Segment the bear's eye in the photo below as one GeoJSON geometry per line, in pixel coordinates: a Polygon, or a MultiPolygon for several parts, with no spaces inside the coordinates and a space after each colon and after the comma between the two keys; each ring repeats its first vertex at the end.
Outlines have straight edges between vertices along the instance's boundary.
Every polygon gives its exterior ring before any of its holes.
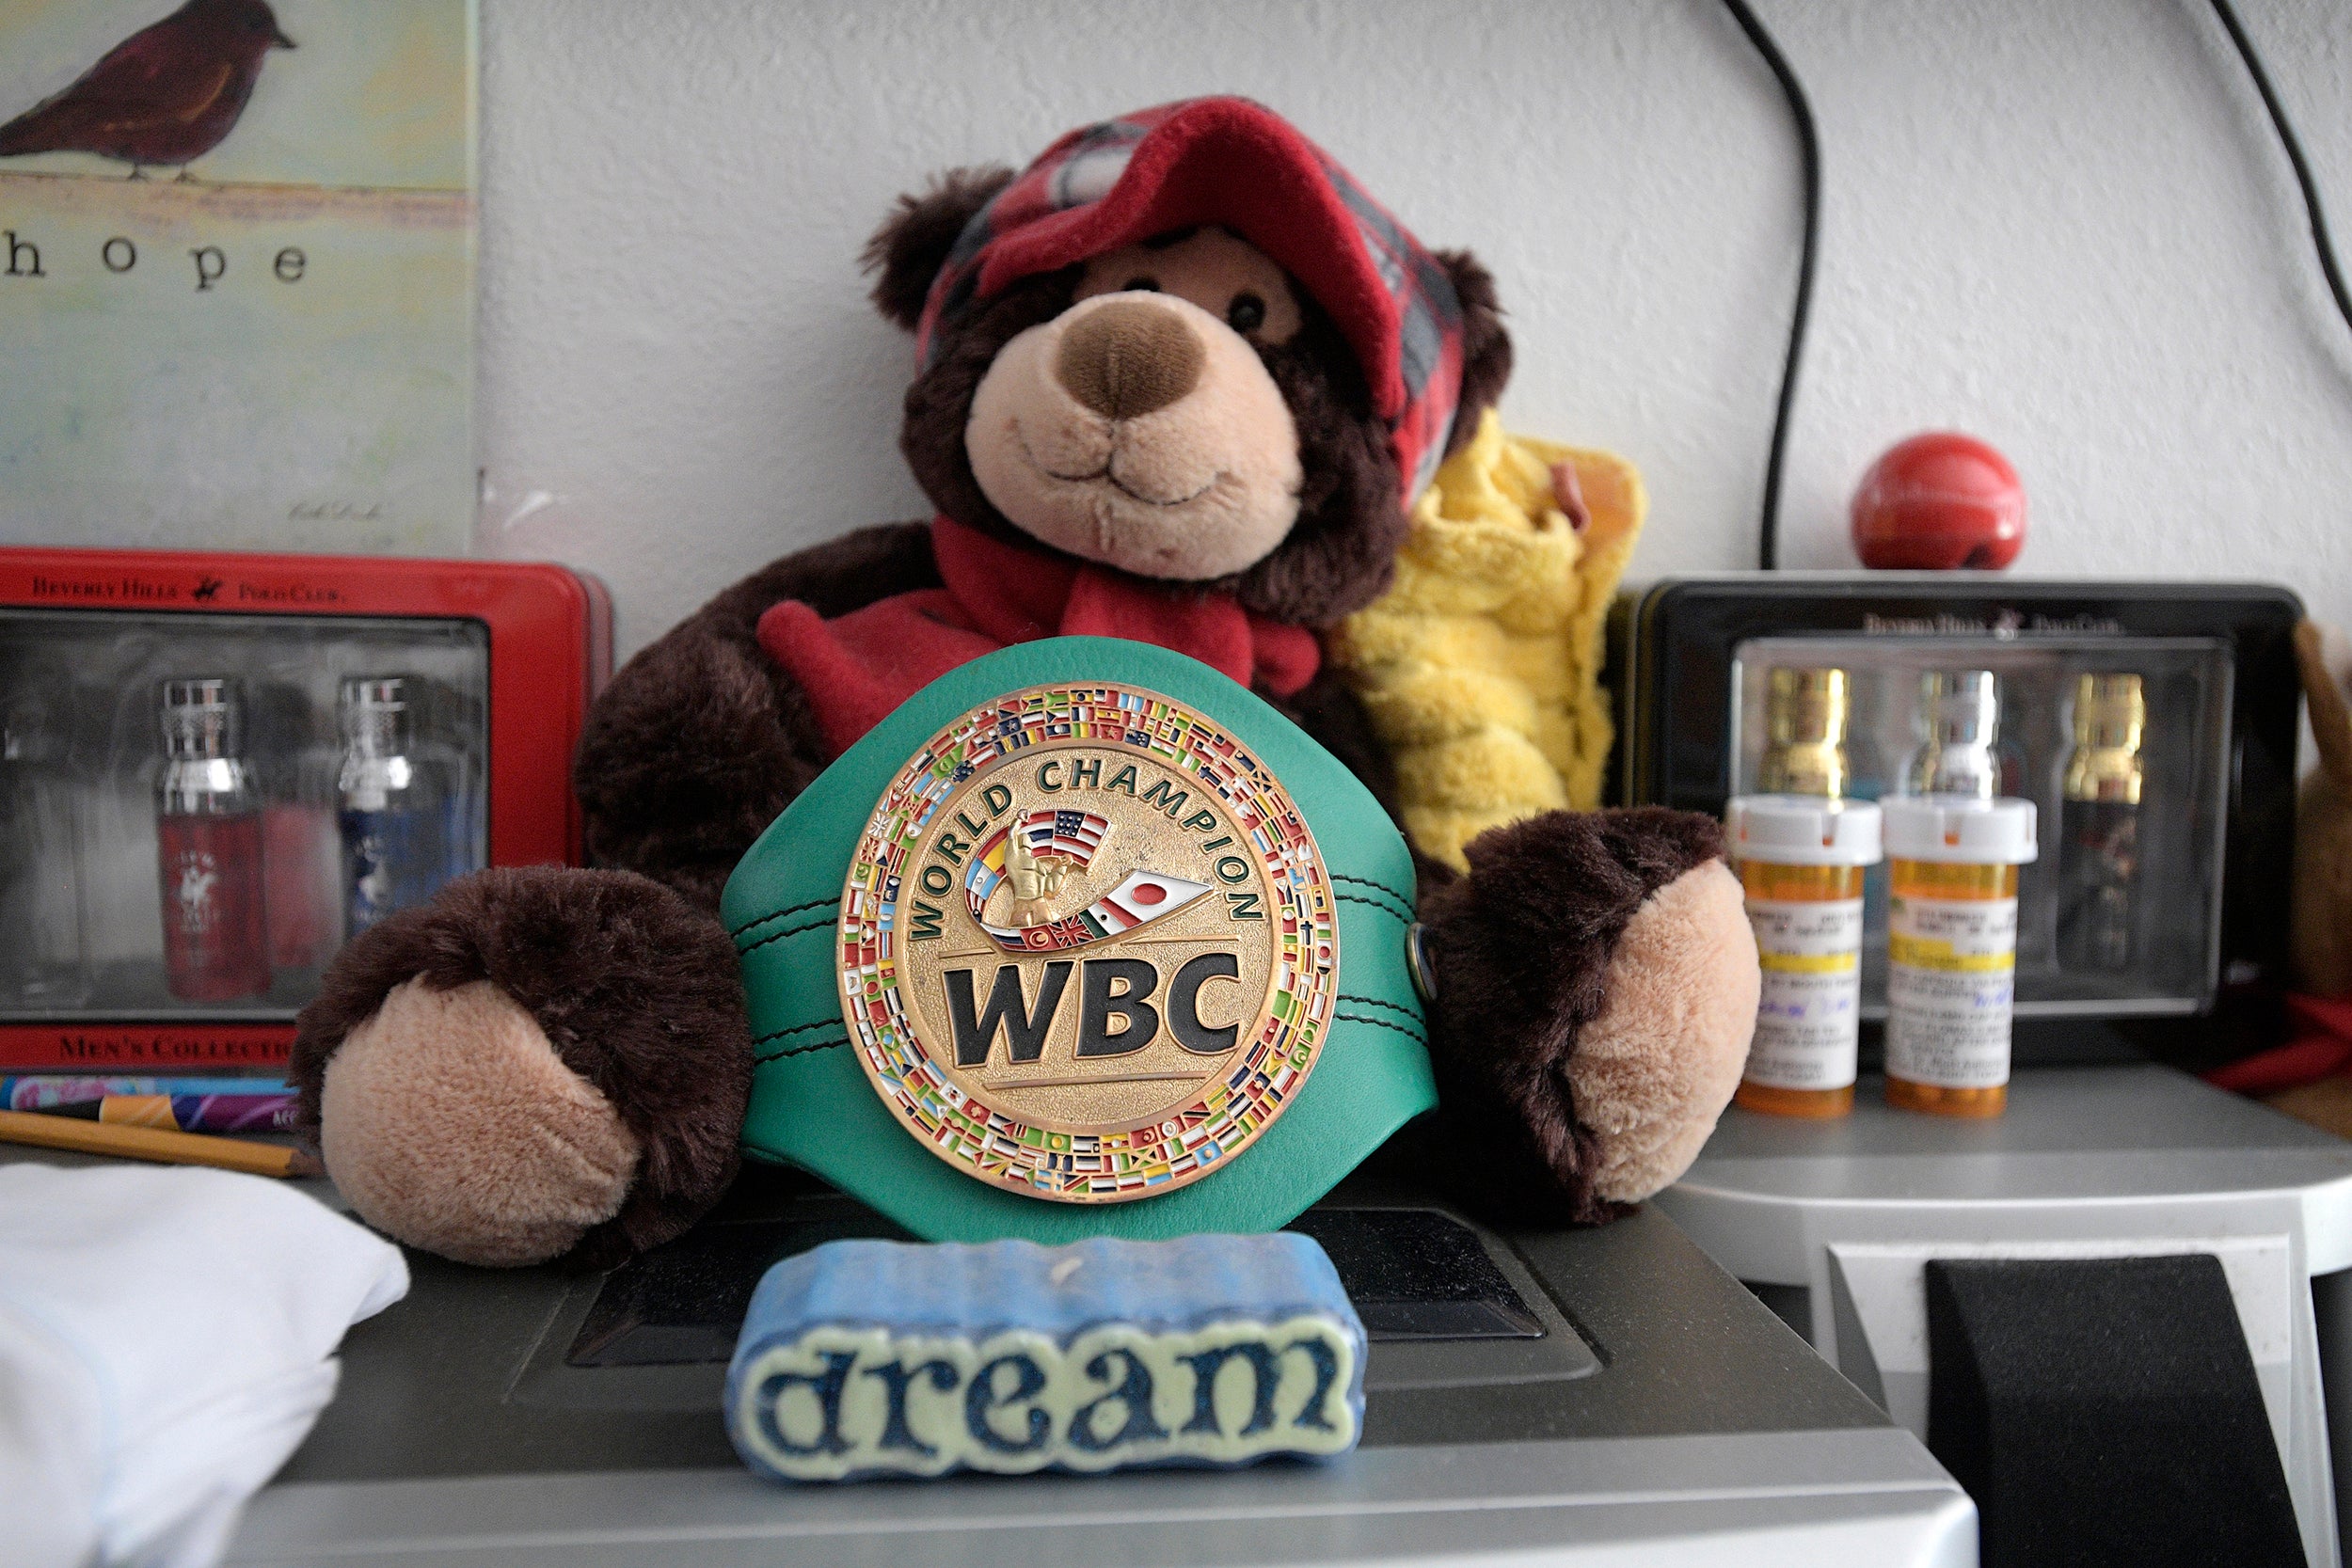
{"type": "Polygon", "coordinates": [[[1160,286],[1156,278],[1147,275],[1140,275],[1127,280],[1122,286],[1124,292],[1159,292],[1160,286]]]}
{"type": "Polygon", "coordinates": [[[1247,334],[1260,327],[1265,320],[1266,308],[1263,299],[1254,293],[1245,292],[1235,296],[1230,304],[1227,312],[1227,322],[1236,332],[1247,334]]]}

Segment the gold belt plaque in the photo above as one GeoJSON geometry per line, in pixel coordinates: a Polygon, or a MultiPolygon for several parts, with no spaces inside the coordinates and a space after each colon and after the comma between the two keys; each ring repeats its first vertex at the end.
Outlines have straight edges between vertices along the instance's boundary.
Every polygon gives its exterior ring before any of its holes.
{"type": "Polygon", "coordinates": [[[1023,689],[991,701],[941,730],[885,788],[852,855],[838,926],[842,1009],[872,1086],[912,1134],[967,1175],[1042,1199],[1120,1202],[1174,1189],[1234,1160],[1288,1105],[1309,1076],[1332,1014],[1339,939],[1330,879],[1300,812],[1273,773],[1226,728],[1185,705],[1138,687],[1077,682],[1023,689]]]}

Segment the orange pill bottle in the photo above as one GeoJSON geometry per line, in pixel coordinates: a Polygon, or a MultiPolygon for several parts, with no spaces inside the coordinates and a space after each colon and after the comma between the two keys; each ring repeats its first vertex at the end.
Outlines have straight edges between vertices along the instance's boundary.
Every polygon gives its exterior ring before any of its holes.
{"type": "Polygon", "coordinates": [[[1856,1073],[1865,867],[1881,858],[1880,809],[1869,802],[1797,795],[1735,797],[1726,809],[1726,848],[1738,866],[1762,971],[1756,1024],[1736,1103],[1767,1114],[1820,1118],[1842,1117],[1851,1110],[1856,1073]]]}
{"type": "Polygon", "coordinates": [[[2019,865],[2037,858],[2035,807],[2024,800],[1930,795],[1883,801],[1890,893],[1886,1041],[1886,1099],[1895,1107],[1949,1116],[1985,1118],[2002,1114],[2010,1074],[2018,919],[2019,865]]]}

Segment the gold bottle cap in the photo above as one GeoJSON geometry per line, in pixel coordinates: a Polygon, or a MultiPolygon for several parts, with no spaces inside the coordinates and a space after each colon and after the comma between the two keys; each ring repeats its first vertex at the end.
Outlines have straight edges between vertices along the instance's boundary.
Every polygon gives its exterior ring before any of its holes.
{"type": "Polygon", "coordinates": [[[2136,673],[2085,673],[2077,679],[2074,713],[2074,728],[2076,745],[2139,750],[2145,720],[2145,705],[2141,677],[2136,673]]]}
{"type": "Polygon", "coordinates": [[[2145,779],[2141,752],[2146,715],[2142,678],[2137,673],[2084,673],[2076,680],[2073,720],[2074,748],[2068,761],[2062,790],[2068,800],[2138,804],[2145,779]]]}
{"type": "Polygon", "coordinates": [[[1780,667],[1770,670],[1767,684],[1767,748],[1759,769],[1757,786],[1761,792],[1836,798],[1844,795],[1849,780],[1843,743],[1849,718],[1850,679],[1843,669],[1780,667]]]}
{"type": "Polygon", "coordinates": [[[1841,740],[1846,731],[1850,705],[1848,674],[1842,668],[1772,668],[1768,679],[1768,735],[1773,745],[1834,742],[1841,740]]]}

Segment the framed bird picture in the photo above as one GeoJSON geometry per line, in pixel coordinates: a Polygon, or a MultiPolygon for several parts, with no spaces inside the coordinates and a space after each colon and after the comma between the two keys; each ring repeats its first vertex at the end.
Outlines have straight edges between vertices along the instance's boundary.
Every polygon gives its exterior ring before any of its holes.
{"type": "Polygon", "coordinates": [[[471,546],[477,489],[473,420],[475,155],[473,0],[0,0],[0,543],[461,555],[471,546]]]}

